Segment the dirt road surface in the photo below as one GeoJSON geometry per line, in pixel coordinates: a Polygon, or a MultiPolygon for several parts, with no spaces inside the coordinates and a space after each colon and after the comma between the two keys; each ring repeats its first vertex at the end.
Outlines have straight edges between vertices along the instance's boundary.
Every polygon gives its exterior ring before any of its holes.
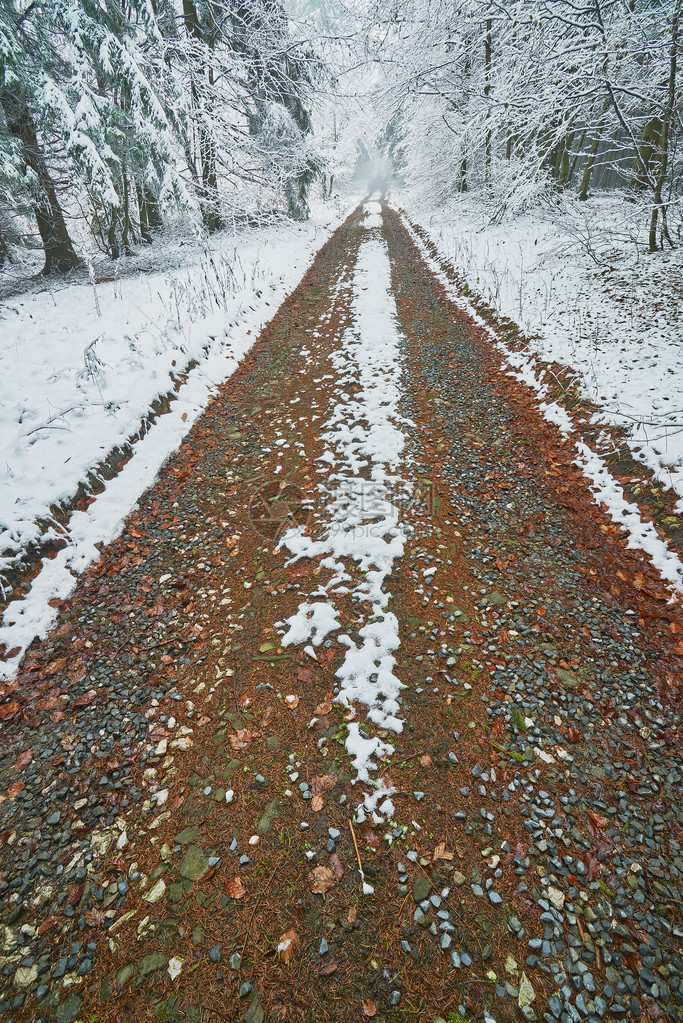
{"type": "Polygon", "coordinates": [[[488,336],[452,304],[421,258],[397,212],[359,208],[341,227],[141,501],[126,527],[61,608],[56,631],[32,649],[0,702],[0,893],[2,898],[0,1019],[49,1023],[147,1021],[542,1020],[681,1019],[681,887],[680,604],[593,500],[569,440],[539,415],[529,389],[506,374],[488,336]]]}

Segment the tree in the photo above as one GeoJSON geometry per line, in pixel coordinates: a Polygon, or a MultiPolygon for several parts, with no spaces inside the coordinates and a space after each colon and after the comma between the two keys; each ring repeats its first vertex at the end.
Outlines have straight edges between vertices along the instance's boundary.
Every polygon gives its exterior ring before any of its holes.
{"type": "Polygon", "coordinates": [[[34,3],[24,10],[15,0],[0,0],[0,109],[3,115],[1,148],[10,159],[2,164],[5,183],[12,180],[20,186],[15,209],[31,208],[36,221],[45,256],[44,273],[64,273],[74,268],[79,262],[66,226],[65,220],[39,136],[36,115],[40,110],[39,88],[47,67],[55,77],[63,73],[63,65],[56,51],[51,33],[51,20],[44,4],[34,3]]]}

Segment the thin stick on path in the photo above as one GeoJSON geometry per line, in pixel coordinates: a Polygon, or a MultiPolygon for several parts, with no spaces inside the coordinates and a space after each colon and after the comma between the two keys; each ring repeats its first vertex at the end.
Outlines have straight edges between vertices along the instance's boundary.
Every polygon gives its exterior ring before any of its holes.
{"type": "Polygon", "coordinates": [[[366,881],[363,868],[352,820],[349,820],[349,825],[357,858],[358,862],[359,872],[362,882],[362,890],[364,895],[374,894],[374,888],[366,881]]]}

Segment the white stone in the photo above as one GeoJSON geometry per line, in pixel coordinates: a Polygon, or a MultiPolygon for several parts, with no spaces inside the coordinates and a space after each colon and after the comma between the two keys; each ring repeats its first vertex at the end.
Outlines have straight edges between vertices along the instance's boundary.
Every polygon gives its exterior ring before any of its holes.
{"type": "Polygon", "coordinates": [[[144,900],[151,904],[158,902],[164,895],[166,890],[166,886],[163,879],[159,879],[155,884],[143,897],[144,900]]]}

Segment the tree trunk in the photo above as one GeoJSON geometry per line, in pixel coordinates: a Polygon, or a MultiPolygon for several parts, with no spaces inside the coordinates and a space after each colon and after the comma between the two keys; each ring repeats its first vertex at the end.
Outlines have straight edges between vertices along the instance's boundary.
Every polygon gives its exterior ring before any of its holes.
{"type": "Polygon", "coordinates": [[[600,119],[598,123],[589,154],[584,170],[579,191],[578,198],[581,202],[587,200],[588,196],[588,191],[593,170],[606,119],[606,113],[610,103],[608,98],[604,103],[600,119]]]}
{"type": "MultiPolygon", "coordinates": [[[[488,98],[490,94],[490,84],[492,60],[492,19],[488,18],[486,22],[485,51],[485,80],[484,95],[488,98]]],[[[485,178],[486,184],[490,189],[491,183],[492,147],[491,132],[490,128],[487,128],[485,140],[485,178]]],[[[487,106],[486,116],[487,122],[490,117],[490,110],[487,106]]]]}
{"type": "Polygon", "coordinates": [[[683,0],[677,0],[672,19],[669,75],[668,84],[668,95],[659,142],[659,167],[656,175],[649,235],[649,247],[651,252],[657,251],[657,225],[659,212],[662,207],[662,195],[668,169],[669,145],[669,132],[675,109],[676,97],[677,53],[680,12],[683,0]]]}
{"type": "MultiPolygon", "coordinates": [[[[210,234],[224,227],[219,211],[219,200],[217,184],[217,164],[215,143],[210,130],[200,119],[198,128],[199,144],[200,178],[198,188],[204,224],[210,234]]],[[[212,46],[212,40],[205,37],[205,32],[200,21],[195,0],[183,0],[182,6],[184,23],[188,35],[205,45],[212,46]]],[[[200,109],[200,95],[194,80],[191,87],[192,98],[196,108],[200,109]]],[[[210,67],[204,67],[203,71],[209,85],[213,87],[213,73],[210,67]]]]}
{"type": "Polygon", "coordinates": [[[66,273],[80,264],[67,230],[62,211],[57,198],[56,191],[38,142],[36,128],[28,108],[24,102],[4,89],[0,92],[0,101],[10,133],[21,142],[25,164],[35,175],[40,191],[35,203],[34,212],[45,255],[43,274],[66,273]]]}
{"type": "Polygon", "coordinates": [[[643,190],[651,185],[652,162],[662,133],[662,122],[659,117],[653,116],[647,122],[643,130],[641,143],[638,150],[633,178],[631,184],[634,189],[643,190]]]}

